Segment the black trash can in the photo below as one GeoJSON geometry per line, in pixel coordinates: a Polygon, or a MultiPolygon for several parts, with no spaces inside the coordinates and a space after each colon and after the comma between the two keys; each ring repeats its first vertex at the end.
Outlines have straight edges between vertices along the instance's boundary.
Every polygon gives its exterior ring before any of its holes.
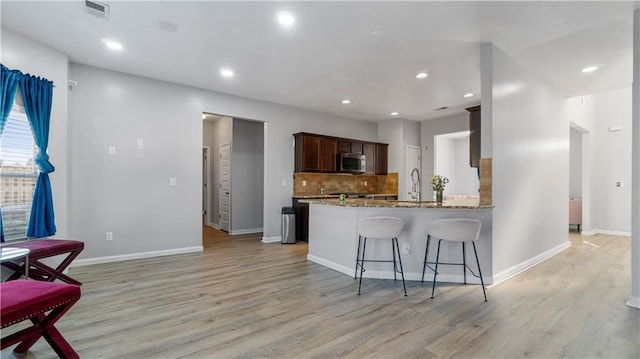
{"type": "Polygon", "coordinates": [[[281,226],[282,230],[282,244],[296,244],[295,211],[293,207],[283,207],[282,210],[281,226]]]}

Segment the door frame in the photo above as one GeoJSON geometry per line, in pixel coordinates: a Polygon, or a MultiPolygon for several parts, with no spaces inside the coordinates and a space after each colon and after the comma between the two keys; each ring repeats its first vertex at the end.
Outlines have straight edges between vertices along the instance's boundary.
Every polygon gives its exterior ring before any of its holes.
{"type": "Polygon", "coordinates": [[[211,151],[209,146],[203,146],[203,177],[202,175],[203,183],[202,193],[203,199],[203,207],[205,219],[205,225],[209,226],[213,226],[211,219],[212,212],[211,203],[211,170],[210,172],[211,164],[211,151]]]}
{"type": "Polygon", "coordinates": [[[219,151],[218,174],[219,182],[218,195],[219,199],[218,201],[219,219],[218,223],[219,229],[230,233],[231,229],[231,224],[232,220],[231,215],[231,196],[232,192],[231,185],[232,187],[231,174],[231,163],[232,165],[231,156],[232,156],[231,141],[223,141],[219,146],[219,151]],[[222,152],[221,150],[223,146],[228,146],[228,168],[228,213],[227,228],[223,227],[222,214],[223,202],[224,204],[222,192],[223,191],[222,182],[223,170],[222,152]]]}

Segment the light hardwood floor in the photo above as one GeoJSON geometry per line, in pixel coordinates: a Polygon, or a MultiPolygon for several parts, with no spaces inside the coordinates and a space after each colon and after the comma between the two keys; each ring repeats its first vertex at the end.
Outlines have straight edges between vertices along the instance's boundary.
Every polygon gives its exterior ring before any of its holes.
{"type": "MultiPolygon", "coordinates": [[[[259,236],[247,236],[232,239],[205,233],[205,252],[201,253],[72,268],[70,274],[83,282],[83,297],[57,325],[82,358],[335,358],[446,358],[450,357],[531,358],[574,357],[640,358],[640,311],[624,305],[630,290],[630,238],[599,235],[587,238],[571,233],[572,247],[532,269],[488,290],[488,302],[484,303],[481,289],[475,285],[438,285],[435,299],[430,299],[430,283],[408,282],[408,297],[402,296],[402,283],[389,280],[364,280],[362,296],[356,296],[357,283],[353,278],[306,261],[307,245],[261,244],[259,236]]],[[[42,338],[27,356],[40,359],[56,357],[42,338]]],[[[1,358],[13,357],[10,351],[4,350],[1,358]]]]}

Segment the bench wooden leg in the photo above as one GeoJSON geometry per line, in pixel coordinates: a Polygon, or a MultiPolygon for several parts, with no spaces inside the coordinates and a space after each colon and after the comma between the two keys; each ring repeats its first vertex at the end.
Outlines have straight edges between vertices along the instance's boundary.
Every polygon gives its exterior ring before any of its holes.
{"type": "Polygon", "coordinates": [[[26,353],[42,336],[46,340],[59,357],[65,359],[78,359],[79,356],[54,325],[71,307],[76,302],[72,302],[60,307],[53,309],[47,316],[40,312],[30,319],[34,326],[22,330],[7,337],[2,339],[2,350],[17,343],[21,343],[13,351],[19,354],[26,353]]]}

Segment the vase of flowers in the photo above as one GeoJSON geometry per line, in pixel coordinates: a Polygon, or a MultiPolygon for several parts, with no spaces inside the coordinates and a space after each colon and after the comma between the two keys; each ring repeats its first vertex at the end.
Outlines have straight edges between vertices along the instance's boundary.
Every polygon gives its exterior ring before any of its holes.
{"type": "Polygon", "coordinates": [[[431,177],[431,181],[432,189],[435,191],[436,195],[436,201],[438,205],[442,204],[443,200],[443,192],[446,185],[449,181],[446,177],[439,175],[435,175],[431,177]]]}

